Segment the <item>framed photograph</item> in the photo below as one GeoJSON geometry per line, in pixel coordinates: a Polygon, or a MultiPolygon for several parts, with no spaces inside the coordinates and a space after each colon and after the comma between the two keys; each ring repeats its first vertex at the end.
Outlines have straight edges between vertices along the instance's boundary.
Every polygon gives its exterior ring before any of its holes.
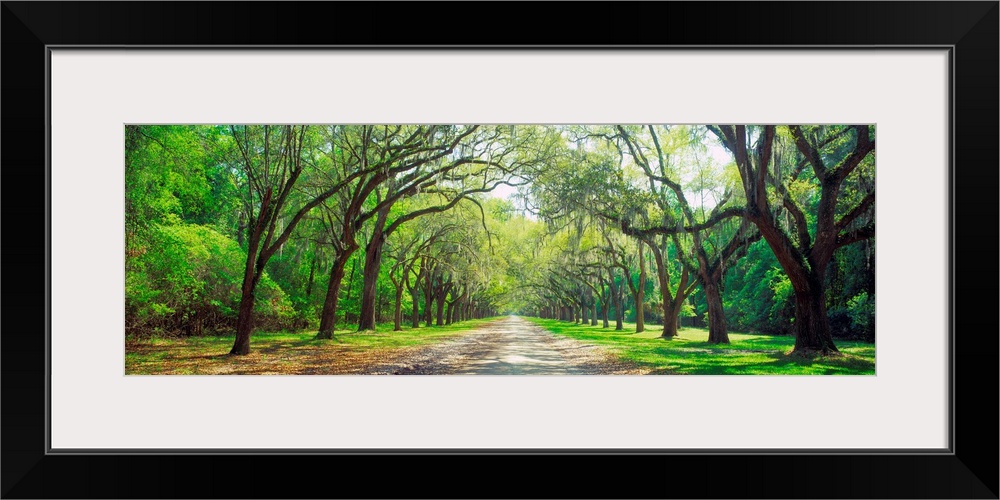
{"type": "Polygon", "coordinates": [[[8,264],[44,275],[11,279],[3,357],[3,497],[303,497],[331,474],[374,478],[337,488],[333,496],[878,497],[997,498],[995,287],[998,150],[998,2],[583,4],[589,12],[573,23],[524,7],[468,4],[171,3],[3,2],[4,164],[8,179],[8,264]],[[733,344],[718,329],[704,275],[686,323],[661,285],[690,270],[753,253],[753,246],[793,279],[755,277],[749,264],[719,286],[752,288],[765,278],[775,298],[767,309],[788,331],[768,331],[749,317],[766,306],[750,300],[738,310],[733,344]],[[330,234],[359,248],[354,260],[382,262],[382,274],[349,275],[359,290],[341,320],[374,337],[395,319],[394,346],[351,358],[368,339],[337,340],[338,327],[311,324],[326,304],[313,275],[347,268],[349,252],[315,249],[330,234]],[[569,282],[580,295],[527,292],[499,301],[496,280],[479,262],[496,246],[508,246],[506,290],[565,267],[623,269],[617,301],[588,278],[569,282]],[[529,251],[549,215],[576,203],[624,237],[588,248],[581,242],[608,232],[596,222],[538,251],[529,251]],[[470,226],[504,222],[506,234],[436,239],[464,222],[442,217],[404,226],[419,215],[444,213],[464,199],[470,226]],[[660,199],[628,190],[639,183],[600,184],[588,198],[558,190],[592,180],[592,168],[638,176],[660,199]],[[658,325],[629,348],[594,333],[601,310],[641,333],[646,316],[658,325]],[[433,321],[437,304],[436,333],[465,320],[483,335],[427,349],[419,325],[433,321]],[[429,481],[418,461],[491,485],[487,495],[447,481],[429,481]],[[662,331],[688,358],[659,365],[643,356],[662,331]],[[802,304],[813,304],[842,332],[862,332],[855,338],[816,335],[802,304]],[[828,273],[822,254],[867,238],[878,239],[828,273]],[[794,262],[808,262],[832,286],[811,303],[809,275],[796,282],[794,262]],[[394,180],[370,193],[329,188],[381,173],[393,170],[394,180]],[[585,483],[549,478],[554,462],[588,473],[585,483]],[[215,181],[196,185],[189,163],[220,165],[215,181]],[[378,147],[383,157],[414,155],[412,174],[396,164],[371,165],[378,147]],[[672,173],[669,160],[705,157],[703,171],[672,173]],[[512,26],[525,33],[559,33],[557,44],[503,36],[512,26]],[[629,207],[633,196],[658,209],[659,226],[629,207]],[[714,247],[699,238],[726,217],[755,222],[716,229],[714,247]],[[837,236],[805,230],[806,221],[828,217],[837,236]],[[252,331],[298,325],[311,333],[262,336],[252,331]],[[426,282],[427,295],[404,294],[410,273],[426,282]],[[157,234],[132,232],[136,218],[157,219],[157,234]],[[691,215],[683,193],[700,198],[701,218],[691,215]],[[567,145],[560,156],[540,156],[554,141],[567,145]],[[504,354],[470,361],[475,351],[490,348],[504,354]],[[754,216],[753,203],[784,218],[754,216]],[[800,229],[786,246],[775,233],[800,229]],[[630,350],[612,364],[608,347],[630,350]],[[142,260],[150,247],[161,249],[156,262],[142,260]],[[307,226],[318,236],[288,240],[307,226]],[[488,346],[512,330],[521,337],[488,346]],[[726,180],[710,187],[705,172],[726,180]]]}

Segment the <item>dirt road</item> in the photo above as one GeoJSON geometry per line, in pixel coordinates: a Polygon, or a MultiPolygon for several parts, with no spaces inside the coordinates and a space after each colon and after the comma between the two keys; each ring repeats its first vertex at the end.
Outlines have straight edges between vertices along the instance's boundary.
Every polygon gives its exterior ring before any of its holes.
{"type": "MultiPolygon", "coordinates": [[[[518,317],[507,317],[483,324],[446,341],[422,346],[357,348],[351,345],[330,341],[315,341],[312,333],[304,332],[301,339],[276,341],[268,345],[263,341],[246,356],[227,356],[226,351],[232,340],[225,340],[216,347],[197,338],[132,346],[126,358],[126,374],[178,374],[201,375],[219,374],[328,375],[398,374],[431,375],[445,374],[468,375],[542,375],[641,374],[647,372],[617,358],[604,348],[551,333],[533,323],[518,317]]],[[[371,333],[371,335],[392,336],[391,332],[371,333]]]]}
{"type": "Polygon", "coordinates": [[[618,360],[603,348],[553,334],[534,324],[516,316],[510,316],[476,329],[458,339],[416,351],[387,363],[371,367],[363,372],[370,374],[465,375],[583,375],[640,374],[644,371],[626,362],[618,360]]]}

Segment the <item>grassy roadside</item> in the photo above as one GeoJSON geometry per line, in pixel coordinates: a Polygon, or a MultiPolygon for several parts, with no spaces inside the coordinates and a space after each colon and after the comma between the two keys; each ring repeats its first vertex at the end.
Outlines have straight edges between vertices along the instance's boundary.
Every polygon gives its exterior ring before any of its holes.
{"type": "Polygon", "coordinates": [[[552,332],[579,340],[607,347],[622,358],[652,369],[652,374],[694,374],[698,375],[721,374],[732,375],[745,374],[794,375],[827,374],[852,375],[873,375],[875,371],[875,345],[862,342],[835,341],[842,356],[820,356],[808,358],[788,355],[794,345],[793,337],[732,333],[728,334],[732,343],[728,345],[708,344],[708,329],[682,328],[676,338],[669,340],[660,338],[661,326],[648,324],[645,332],[635,333],[635,324],[625,324],[623,330],[615,332],[613,325],[607,329],[597,326],[582,325],[550,319],[524,318],[552,332]]]}
{"type": "Polygon", "coordinates": [[[278,333],[256,332],[251,339],[251,353],[245,356],[228,356],[236,335],[204,336],[180,338],[154,338],[137,345],[127,346],[125,356],[125,374],[313,374],[354,373],[373,363],[385,362],[412,349],[448,340],[498,318],[465,321],[452,325],[412,328],[405,326],[398,332],[392,331],[393,324],[378,324],[376,330],[360,332],[345,329],[336,331],[335,340],[317,340],[315,329],[294,333],[278,333]]]}

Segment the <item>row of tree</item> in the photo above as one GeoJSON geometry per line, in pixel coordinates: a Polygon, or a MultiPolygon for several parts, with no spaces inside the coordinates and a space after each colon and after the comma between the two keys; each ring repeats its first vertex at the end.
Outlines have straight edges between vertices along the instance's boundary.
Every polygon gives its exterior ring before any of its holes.
{"type": "Polygon", "coordinates": [[[566,127],[570,147],[543,172],[539,172],[527,192],[527,204],[557,234],[565,235],[558,248],[536,268],[527,314],[595,323],[599,308],[607,327],[609,310],[614,310],[616,327],[621,330],[626,297],[631,297],[636,331],[644,331],[646,316],[653,311],[663,325],[662,337],[674,338],[683,316],[703,317],[709,328],[709,342],[728,343],[729,317],[741,328],[795,334],[795,351],[835,352],[834,334],[874,339],[874,129],[869,126],[626,126],[566,127]],[[648,302],[647,293],[658,291],[658,299],[648,302]]]}
{"type": "Polygon", "coordinates": [[[348,264],[352,275],[360,268],[357,320],[358,330],[373,329],[377,320],[379,277],[386,272],[395,286],[396,307],[401,309],[402,289],[409,290],[413,302],[422,293],[425,319],[429,322],[432,303],[438,303],[437,322],[486,315],[496,312],[490,301],[489,262],[481,262],[482,245],[490,246],[490,234],[470,229],[468,210],[456,219],[439,217],[465,201],[479,211],[479,224],[486,224],[486,213],[479,199],[500,184],[518,182],[517,172],[544,161],[547,129],[541,127],[409,125],[383,126],[258,126],[180,127],[132,126],[126,127],[126,227],[127,315],[133,332],[172,321],[196,333],[206,321],[235,318],[236,339],[231,354],[247,354],[255,322],[261,317],[283,319],[296,315],[286,292],[297,274],[291,267],[309,266],[308,279],[298,312],[307,314],[320,267],[329,274],[318,314],[320,339],[333,337],[348,264]],[[239,281],[238,298],[227,300],[226,286],[239,281]],[[265,271],[286,275],[284,290],[265,271]],[[401,229],[423,218],[434,219],[409,232],[401,229]],[[389,267],[382,264],[387,247],[395,260],[389,267]]]}
{"type": "Polygon", "coordinates": [[[333,338],[338,322],[372,330],[377,322],[392,321],[397,329],[511,312],[603,324],[635,321],[640,332],[648,319],[663,324],[663,337],[674,337],[682,319],[709,326],[712,342],[728,342],[728,328],[796,334],[796,350],[834,351],[833,334],[872,337],[874,309],[874,143],[872,127],[625,126],[263,125],[255,126],[126,126],[126,314],[128,335],[236,330],[233,354],[248,353],[253,329],[315,329],[319,338],[333,338]],[[500,185],[520,187],[511,201],[488,195],[500,185]]]}

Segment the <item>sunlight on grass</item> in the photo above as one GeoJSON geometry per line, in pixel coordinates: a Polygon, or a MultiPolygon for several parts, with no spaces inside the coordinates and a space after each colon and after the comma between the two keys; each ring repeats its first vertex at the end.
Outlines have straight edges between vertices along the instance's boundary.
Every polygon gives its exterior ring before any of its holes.
{"type": "Polygon", "coordinates": [[[667,340],[660,337],[662,331],[660,325],[648,325],[645,332],[635,333],[635,324],[625,324],[623,330],[576,324],[556,320],[525,318],[554,333],[607,347],[621,357],[652,369],[654,374],[724,374],[728,375],[751,374],[809,375],[816,374],[872,375],[875,371],[875,347],[871,344],[849,341],[834,341],[841,352],[841,356],[821,356],[809,358],[789,355],[794,345],[793,337],[729,333],[731,344],[709,344],[707,329],[683,328],[674,339],[667,340]]]}
{"type": "Polygon", "coordinates": [[[307,330],[295,333],[279,332],[257,332],[251,337],[251,353],[245,356],[227,356],[235,340],[235,335],[202,336],[171,339],[167,338],[152,338],[140,344],[127,346],[125,360],[125,374],[197,374],[242,373],[276,374],[291,373],[325,373],[331,371],[332,365],[359,363],[363,360],[384,359],[395,352],[449,340],[498,318],[465,321],[451,325],[412,328],[405,325],[401,331],[392,331],[393,324],[378,324],[376,330],[359,331],[344,329],[335,331],[335,339],[323,340],[316,339],[317,330],[307,330]]]}

